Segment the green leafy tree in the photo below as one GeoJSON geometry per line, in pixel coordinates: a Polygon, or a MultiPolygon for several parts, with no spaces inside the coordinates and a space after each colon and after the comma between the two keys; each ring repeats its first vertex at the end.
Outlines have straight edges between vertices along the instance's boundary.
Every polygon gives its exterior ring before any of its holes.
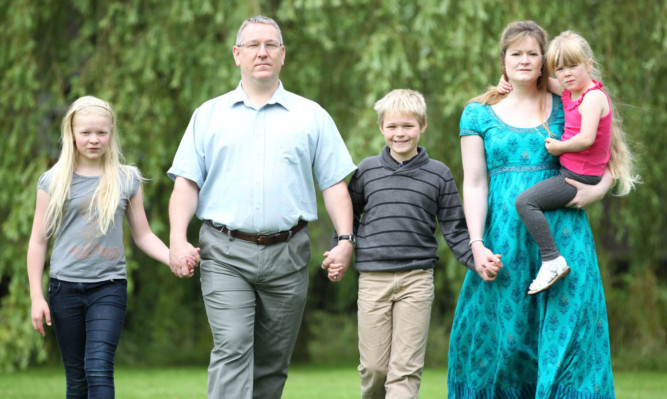
{"type": "MultiPolygon", "coordinates": [[[[37,178],[58,158],[60,120],[70,102],[83,94],[92,94],[110,101],[118,114],[121,139],[127,161],[138,166],[149,180],[145,185],[145,204],[152,229],[166,241],[168,237],[168,202],[173,183],[165,176],[193,109],[204,101],[235,88],[240,76],[230,54],[239,24],[246,18],[259,13],[276,18],[282,28],[288,56],[281,77],[287,89],[319,102],[332,114],[356,162],[379,152],[383,144],[371,105],[394,87],[420,90],[427,98],[429,126],[423,142],[432,157],[447,162],[460,184],[462,176],[457,123],[465,103],[500,77],[498,41],[503,28],[514,19],[534,19],[554,36],[564,29],[574,29],[587,38],[604,69],[604,82],[623,106],[626,129],[633,139],[644,183],[627,198],[608,197],[588,210],[594,231],[606,290],[613,352],[633,351],[640,355],[663,353],[667,345],[664,310],[667,300],[667,276],[665,272],[664,197],[667,97],[661,90],[666,86],[667,5],[656,0],[560,3],[495,0],[457,1],[427,0],[290,0],[218,1],[200,0],[50,1],[0,0],[0,69],[4,75],[0,81],[0,123],[4,129],[0,162],[0,317],[0,369],[23,368],[59,355],[51,333],[45,340],[32,330],[25,259],[32,222],[37,178]]],[[[197,279],[181,280],[137,250],[126,236],[130,288],[129,309],[117,361],[137,364],[206,363],[211,340],[197,279]]],[[[319,268],[322,253],[330,246],[331,226],[322,206],[320,221],[312,224],[311,290],[295,361],[334,361],[341,353],[353,361],[356,355],[356,293],[356,277],[352,274],[334,286],[319,268]]],[[[434,363],[445,362],[448,331],[465,269],[456,263],[441,239],[431,342],[434,363]]],[[[190,237],[196,242],[198,222],[192,222],[190,237]]]]}

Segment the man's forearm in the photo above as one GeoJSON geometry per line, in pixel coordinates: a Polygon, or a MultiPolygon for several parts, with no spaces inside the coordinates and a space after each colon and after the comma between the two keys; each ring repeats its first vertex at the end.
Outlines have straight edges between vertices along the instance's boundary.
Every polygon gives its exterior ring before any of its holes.
{"type": "Polygon", "coordinates": [[[338,235],[347,235],[353,233],[353,208],[345,180],[338,183],[322,191],[326,209],[338,235]]]}
{"type": "Polygon", "coordinates": [[[197,185],[191,181],[181,177],[177,177],[170,200],[169,207],[170,233],[170,242],[183,240],[187,240],[187,228],[197,208],[199,191],[197,185]]]}

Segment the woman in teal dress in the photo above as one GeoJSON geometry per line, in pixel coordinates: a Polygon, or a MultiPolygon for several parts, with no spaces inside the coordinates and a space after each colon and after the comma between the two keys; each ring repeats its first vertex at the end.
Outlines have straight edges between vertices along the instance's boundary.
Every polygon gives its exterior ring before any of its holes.
{"type": "MultiPolygon", "coordinates": [[[[450,340],[448,382],[449,398],[545,398],[611,399],[615,397],[610,359],[607,315],[602,283],[598,268],[594,241],[585,211],[573,207],[546,212],[557,245],[567,259],[571,259],[572,272],[543,294],[528,296],[527,291],[541,263],[538,249],[516,212],[514,204],[516,197],[533,184],[558,174],[559,161],[545,150],[544,139],[549,135],[560,139],[564,122],[561,100],[546,90],[548,72],[543,60],[546,44],[546,32],[532,21],[521,21],[508,25],[501,39],[501,56],[504,76],[512,85],[513,91],[503,96],[494,89],[471,101],[464,110],[460,124],[464,181],[463,185],[464,205],[473,251],[481,251],[484,245],[495,253],[503,254],[503,266],[493,282],[485,282],[476,274],[468,272],[460,293],[450,340]]],[[[580,207],[600,199],[613,183],[610,174],[606,173],[598,186],[575,185],[579,191],[571,206],[580,207]]]]}

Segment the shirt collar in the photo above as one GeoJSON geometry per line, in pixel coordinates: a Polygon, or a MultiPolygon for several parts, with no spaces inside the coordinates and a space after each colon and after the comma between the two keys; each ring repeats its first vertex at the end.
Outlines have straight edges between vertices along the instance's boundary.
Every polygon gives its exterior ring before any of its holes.
{"type": "Polygon", "coordinates": [[[387,168],[394,171],[402,170],[406,171],[420,168],[420,167],[429,162],[430,159],[424,148],[425,147],[417,146],[418,154],[409,160],[402,163],[397,162],[390,154],[390,150],[388,146],[385,145],[381,154],[381,160],[383,165],[387,168]]]}
{"type": "MultiPolygon", "coordinates": [[[[284,88],[281,81],[279,81],[279,85],[266,105],[272,105],[276,104],[280,105],[289,111],[291,103],[289,98],[288,93],[284,88]]],[[[233,107],[239,103],[244,103],[248,107],[254,108],[255,106],[249,99],[242,86],[242,82],[240,81],[236,88],[232,93],[231,104],[233,107]]]]}

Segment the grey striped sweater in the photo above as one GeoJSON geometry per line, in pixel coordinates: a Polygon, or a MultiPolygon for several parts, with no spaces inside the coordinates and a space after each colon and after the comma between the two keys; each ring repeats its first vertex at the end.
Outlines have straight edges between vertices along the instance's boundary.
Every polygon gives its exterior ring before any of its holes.
{"type": "Polygon", "coordinates": [[[423,147],[418,147],[418,155],[404,164],[397,163],[389,154],[389,148],[385,146],[380,155],[367,158],[360,163],[348,186],[354,209],[354,231],[357,236],[357,243],[355,251],[355,268],[360,271],[387,272],[433,268],[438,259],[436,251],[438,245],[435,235],[437,219],[447,243],[459,262],[474,271],[474,262],[469,243],[469,236],[459,195],[454,179],[448,167],[440,161],[431,160],[423,147]]]}

